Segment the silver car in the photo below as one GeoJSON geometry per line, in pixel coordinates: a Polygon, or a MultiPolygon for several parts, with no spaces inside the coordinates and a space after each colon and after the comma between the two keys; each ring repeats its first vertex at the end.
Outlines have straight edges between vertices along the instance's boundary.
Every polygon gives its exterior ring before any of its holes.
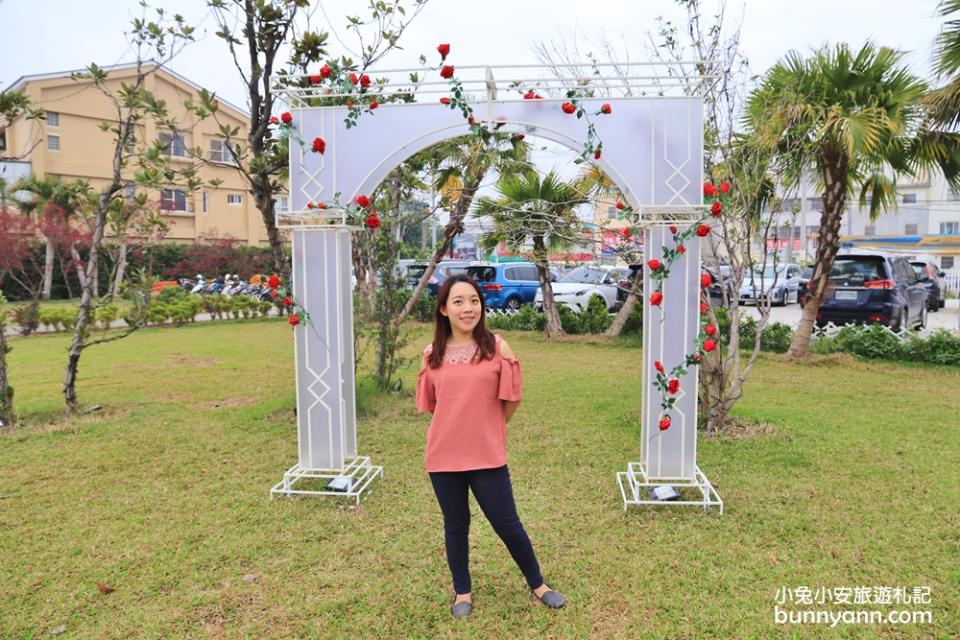
{"type": "Polygon", "coordinates": [[[771,304],[781,306],[799,301],[799,294],[801,270],[798,264],[789,263],[776,265],[770,264],[762,269],[758,269],[745,273],[739,292],[739,299],[741,304],[769,300],[771,304]]]}

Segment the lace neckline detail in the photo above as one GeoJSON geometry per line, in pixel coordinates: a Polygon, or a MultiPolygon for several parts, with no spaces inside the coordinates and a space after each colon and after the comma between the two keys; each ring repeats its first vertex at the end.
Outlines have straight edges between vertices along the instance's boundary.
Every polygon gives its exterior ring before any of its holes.
{"type": "MultiPolygon", "coordinates": [[[[446,345],[443,361],[444,363],[457,364],[468,364],[472,362],[479,346],[475,341],[464,345],[446,345]]],[[[427,354],[432,352],[432,345],[428,345],[426,351],[427,354]]]]}
{"type": "Polygon", "coordinates": [[[444,358],[444,363],[459,364],[466,364],[472,361],[479,346],[475,341],[467,344],[456,346],[448,344],[445,349],[444,358]]]}

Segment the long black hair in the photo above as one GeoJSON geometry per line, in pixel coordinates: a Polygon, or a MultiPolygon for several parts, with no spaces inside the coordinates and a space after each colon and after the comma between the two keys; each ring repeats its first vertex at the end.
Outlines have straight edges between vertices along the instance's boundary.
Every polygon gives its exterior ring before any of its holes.
{"type": "Polygon", "coordinates": [[[457,274],[447,278],[439,289],[435,311],[435,328],[432,349],[428,362],[430,368],[437,368],[442,364],[448,340],[452,334],[452,328],[448,317],[441,313],[441,308],[446,305],[451,289],[455,284],[463,282],[469,284],[476,290],[481,302],[481,311],[479,320],[473,330],[473,336],[478,345],[477,351],[474,355],[474,359],[487,360],[494,358],[496,349],[495,336],[485,325],[485,309],[483,292],[475,280],[467,274],[457,274]]]}

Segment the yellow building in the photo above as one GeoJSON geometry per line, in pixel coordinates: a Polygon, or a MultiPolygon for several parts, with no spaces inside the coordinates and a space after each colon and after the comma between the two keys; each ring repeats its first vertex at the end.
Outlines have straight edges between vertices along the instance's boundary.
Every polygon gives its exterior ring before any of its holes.
{"type": "MultiPolygon", "coordinates": [[[[189,98],[197,99],[199,87],[180,75],[161,67],[147,75],[144,87],[157,98],[165,101],[170,115],[180,125],[176,136],[169,132],[160,132],[149,118],[136,134],[146,144],[160,137],[168,142],[167,152],[175,164],[186,166],[198,162],[187,151],[197,147],[204,151],[204,161],[197,172],[206,185],[211,179],[223,180],[218,188],[205,187],[197,191],[166,189],[151,194],[169,227],[166,241],[189,242],[208,236],[231,237],[253,245],[266,243],[266,233],[261,216],[234,165],[232,154],[218,133],[220,124],[240,128],[239,139],[246,140],[248,114],[221,99],[216,119],[210,118],[200,121],[182,105],[189,98]]],[[[70,72],[23,76],[7,89],[26,93],[33,106],[45,112],[46,120],[19,118],[0,134],[0,157],[17,158],[30,164],[29,171],[38,177],[55,176],[64,181],[86,179],[96,188],[103,186],[112,176],[113,136],[100,130],[101,121],[116,121],[117,113],[110,100],[89,81],[74,81],[70,72]]],[[[128,64],[108,67],[108,86],[117,91],[122,82],[133,83],[137,66],[128,64]]]]}

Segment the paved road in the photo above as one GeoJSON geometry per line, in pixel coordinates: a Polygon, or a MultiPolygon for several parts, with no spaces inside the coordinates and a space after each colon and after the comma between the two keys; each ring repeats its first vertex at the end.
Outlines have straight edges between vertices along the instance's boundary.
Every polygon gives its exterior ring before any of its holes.
{"type": "MultiPolygon", "coordinates": [[[[946,300],[946,307],[938,311],[928,313],[928,322],[926,331],[920,331],[922,335],[938,328],[943,328],[954,331],[960,329],[960,299],[946,300]]],[[[801,315],[801,309],[799,304],[791,304],[784,307],[771,307],[770,322],[780,322],[795,328],[799,322],[801,315]]],[[[745,309],[756,318],[759,319],[759,314],[755,306],[741,306],[741,310],[745,309]]]]}

